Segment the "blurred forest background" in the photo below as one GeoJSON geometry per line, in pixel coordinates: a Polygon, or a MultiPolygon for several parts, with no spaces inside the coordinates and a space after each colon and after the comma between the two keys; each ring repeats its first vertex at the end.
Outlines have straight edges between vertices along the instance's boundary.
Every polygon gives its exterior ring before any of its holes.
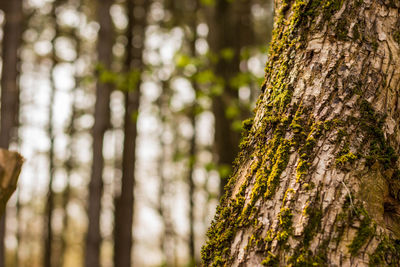
{"type": "Polygon", "coordinates": [[[33,267],[74,266],[193,266],[200,261],[200,249],[205,240],[205,233],[214,213],[238,150],[242,120],[251,116],[263,76],[273,17],[273,4],[271,0],[0,0],[1,74],[0,146],[21,152],[26,159],[17,190],[8,204],[7,212],[0,225],[0,267],[25,266],[33,267]]]}

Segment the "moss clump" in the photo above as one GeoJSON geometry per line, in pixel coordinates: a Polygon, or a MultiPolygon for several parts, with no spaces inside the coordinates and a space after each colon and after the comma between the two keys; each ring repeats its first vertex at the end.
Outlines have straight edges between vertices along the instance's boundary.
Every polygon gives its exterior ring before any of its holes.
{"type": "Polygon", "coordinates": [[[309,245],[315,234],[320,227],[320,225],[322,217],[322,213],[321,209],[317,209],[313,208],[312,211],[310,208],[306,210],[307,215],[308,213],[309,219],[308,224],[304,231],[304,235],[303,244],[304,247],[308,248],[309,245]]]}
{"type": "Polygon", "coordinates": [[[279,184],[279,179],[282,173],[286,167],[288,163],[289,157],[289,153],[290,145],[288,140],[285,139],[281,141],[277,151],[275,163],[272,168],[269,176],[267,182],[267,190],[264,195],[264,197],[268,198],[272,196],[275,192],[276,189],[279,184]]]}
{"type": "Polygon", "coordinates": [[[318,195],[314,204],[308,202],[305,207],[303,211],[303,215],[308,217],[308,221],[307,225],[304,230],[303,237],[299,245],[297,250],[295,250],[294,255],[288,261],[295,266],[316,266],[313,264],[317,263],[317,257],[313,255],[313,254],[309,249],[310,243],[314,237],[314,236],[319,230],[321,224],[322,216],[322,211],[320,207],[316,204],[319,199],[318,195]]]}
{"type": "Polygon", "coordinates": [[[278,215],[279,224],[282,229],[288,230],[291,228],[292,222],[292,218],[293,214],[291,212],[289,208],[286,207],[281,209],[279,214],[278,215]]]}
{"type": "Polygon", "coordinates": [[[289,237],[289,233],[286,231],[282,231],[278,232],[278,233],[276,237],[276,241],[277,239],[278,243],[282,244],[287,241],[287,240],[289,237]]]}
{"type": "Polygon", "coordinates": [[[346,19],[340,19],[337,24],[335,28],[335,33],[338,39],[343,41],[347,39],[347,35],[349,31],[348,26],[349,28],[349,24],[346,19]]]}
{"type": "Polygon", "coordinates": [[[276,239],[280,245],[286,242],[289,237],[292,230],[292,218],[293,214],[292,214],[290,209],[286,207],[283,208],[282,207],[278,216],[279,225],[281,229],[282,230],[277,233],[276,238],[276,239]]]}
{"type": "Polygon", "coordinates": [[[369,148],[367,154],[363,156],[366,158],[368,167],[372,165],[377,161],[383,165],[384,169],[392,168],[397,170],[397,164],[398,156],[395,151],[388,143],[385,138],[383,131],[383,127],[385,119],[384,115],[377,114],[370,103],[364,99],[360,105],[361,120],[360,121],[361,127],[365,134],[364,146],[369,144],[369,148]]]}
{"type": "Polygon", "coordinates": [[[336,163],[336,165],[340,168],[344,168],[347,163],[351,164],[358,158],[355,154],[351,152],[349,148],[349,144],[345,144],[345,145],[341,151],[337,154],[336,163]]]}
{"type": "Polygon", "coordinates": [[[353,27],[352,32],[354,41],[355,40],[360,40],[361,35],[360,34],[359,29],[359,25],[357,24],[356,23],[353,27]]]}
{"type": "Polygon", "coordinates": [[[400,45],[400,30],[399,32],[398,30],[394,32],[393,35],[394,40],[400,45]]]}
{"type": "Polygon", "coordinates": [[[369,266],[373,267],[382,266],[394,266],[392,267],[398,266],[398,265],[400,261],[400,239],[394,239],[390,237],[386,236],[383,236],[381,241],[375,250],[369,257],[369,266]]]}
{"type": "Polygon", "coordinates": [[[313,255],[313,253],[309,250],[302,248],[300,248],[297,256],[295,259],[291,258],[290,259],[291,265],[288,266],[299,267],[309,267],[322,266],[326,266],[328,265],[326,261],[327,260],[321,260],[321,258],[317,255],[313,255]]]}
{"type": "Polygon", "coordinates": [[[349,152],[347,153],[342,155],[338,158],[336,159],[336,163],[339,167],[343,167],[347,162],[352,163],[357,159],[357,156],[351,152],[349,152]]]}
{"type": "Polygon", "coordinates": [[[303,154],[303,157],[301,157],[297,165],[296,170],[296,182],[298,182],[302,181],[304,176],[308,173],[308,171],[310,164],[304,159],[306,155],[307,154],[303,154]]]}
{"type": "Polygon", "coordinates": [[[329,20],[335,13],[339,11],[343,3],[343,0],[326,0],[328,1],[323,1],[323,6],[322,4],[323,12],[323,16],[325,20],[329,20]]]}
{"type": "Polygon", "coordinates": [[[249,140],[249,138],[251,134],[251,129],[253,125],[254,119],[252,118],[251,118],[244,120],[242,123],[242,138],[240,142],[239,147],[241,149],[243,149],[248,146],[249,140]]]}
{"type": "Polygon", "coordinates": [[[279,260],[277,256],[272,253],[273,252],[268,251],[268,256],[260,263],[264,266],[272,267],[279,266],[279,260]]]}
{"type": "Polygon", "coordinates": [[[308,126],[312,123],[309,123],[305,130],[308,134],[304,133],[304,138],[296,141],[296,144],[300,144],[298,151],[300,156],[297,164],[296,171],[296,182],[303,182],[305,177],[309,170],[311,163],[314,158],[313,151],[317,143],[318,138],[322,136],[324,129],[324,123],[320,121],[316,121],[318,122],[313,122],[311,126],[308,126]]]}
{"type": "Polygon", "coordinates": [[[368,239],[374,235],[375,231],[375,227],[376,226],[372,225],[372,221],[365,210],[361,208],[360,212],[361,211],[363,217],[365,217],[361,220],[359,229],[358,229],[355,237],[352,241],[348,248],[351,255],[356,255],[360,248],[366,243],[368,239]]]}
{"type": "Polygon", "coordinates": [[[243,131],[247,134],[250,131],[254,121],[254,118],[249,118],[245,120],[242,123],[242,127],[243,131]]]}

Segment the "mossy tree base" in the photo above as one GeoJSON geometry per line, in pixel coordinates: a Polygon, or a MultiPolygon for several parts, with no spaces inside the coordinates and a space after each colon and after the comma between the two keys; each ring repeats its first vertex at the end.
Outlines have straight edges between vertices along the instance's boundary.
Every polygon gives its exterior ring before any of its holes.
{"type": "Polygon", "coordinates": [[[243,140],[235,172],[227,186],[227,192],[217,210],[217,214],[209,230],[207,243],[202,250],[203,263],[207,266],[369,266],[398,266],[400,259],[400,166],[398,158],[400,151],[400,47],[395,28],[400,22],[400,2],[395,1],[347,0],[286,0],[276,1],[277,11],[274,34],[266,70],[266,77],[253,119],[244,124],[246,135],[243,140]]]}

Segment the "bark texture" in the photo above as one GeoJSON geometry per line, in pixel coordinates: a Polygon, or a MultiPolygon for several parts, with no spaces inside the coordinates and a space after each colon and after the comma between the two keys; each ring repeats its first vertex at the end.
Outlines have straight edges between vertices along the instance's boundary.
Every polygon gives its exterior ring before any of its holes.
{"type": "Polygon", "coordinates": [[[266,74],[254,119],[244,122],[245,134],[234,175],[230,179],[225,197],[217,210],[217,214],[208,232],[209,239],[202,250],[204,266],[217,266],[400,266],[400,176],[398,156],[400,151],[400,86],[400,2],[390,0],[373,1],[369,0],[294,0],[275,1],[277,13],[266,74]]]}

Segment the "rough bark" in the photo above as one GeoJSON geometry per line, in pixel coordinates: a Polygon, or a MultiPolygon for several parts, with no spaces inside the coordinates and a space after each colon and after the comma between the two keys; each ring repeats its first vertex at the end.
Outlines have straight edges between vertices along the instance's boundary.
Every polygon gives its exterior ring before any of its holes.
{"type": "MultiPolygon", "coordinates": [[[[16,129],[18,125],[19,97],[18,72],[19,70],[18,61],[19,61],[18,50],[21,44],[22,28],[22,18],[23,14],[22,5],[22,0],[17,0],[13,1],[1,1],[1,6],[5,13],[5,23],[3,31],[2,52],[2,61],[1,94],[1,110],[0,141],[0,147],[7,149],[9,146],[12,138],[16,136],[16,129]]],[[[6,217],[4,214],[0,221],[0,267],[5,267],[5,251],[4,242],[6,217]]]]}
{"type": "Polygon", "coordinates": [[[114,253],[114,265],[124,267],[131,266],[132,260],[131,260],[133,240],[132,233],[134,209],[134,197],[135,175],[136,158],[137,116],[139,110],[140,98],[140,87],[141,83],[140,76],[143,70],[143,65],[142,58],[144,47],[145,31],[147,19],[147,11],[150,1],[146,0],[139,1],[127,0],[128,17],[127,36],[128,40],[125,67],[126,74],[129,75],[129,81],[133,87],[128,87],[125,93],[124,141],[122,164],[121,195],[117,197],[115,205],[114,253]],[[134,44],[134,37],[136,40],[134,44]]]}
{"type": "MultiPolygon", "coordinates": [[[[101,202],[103,191],[103,169],[104,165],[103,150],[103,140],[105,132],[109,126],[110,116],[109,104],[110,100],[111,85],[98,80],[96,91],[96,99],[94,115],[95,122],[92,130],[93,142],[93,157],[91,177],[89,186],[88,217],[89,221],[86,239],[85,264],[86,267],[96,267],[100,266],[100,249],[101,241],[100,224],[101,202]]],[[[97,1],[97,19],[100,25],[97,48],[99,66],[109,71],[112,60],[112,48],[114,41],[114,35],[113,26],[110,14],[110,8],[114,0],[97,1]]]]}
{"type": "Polygon", "coordinates": [[[208,233],[209,240],[202,250],[204,265],[227,266],[397,266],[400,261],[400,193],[399,172],[400,132],[399,124],[400,112],[399,94],[400,76],[400,5],[399,1],[341,0],[324,1],[318,0],[275,1],[277,13],[265,79],[254,119],[243,123],[247,134],[242,143],[236,170],[229,183],[227,192],[218,209],[217,214],[208,233]]]}
{"type": "MultiPolygon", "coordinates": [[[[210,31],[208,37],[211,52],[219,59],[214,68],[215,73],[220,80],[223,81],[223,92],[219,95],[213,96],[213,104],[212,108],[215,119],[215,152],[218,165],[223,168],[230,167],[238,151],[237,147],[240,139],[240,134],[232,129],[234,118],[227,117],[226,112],[229,106],[238,104],[238,89],[231,85],[232,79],[240,72],[239,68],[240,58],[240,49],[245,45],[251,42],[252,37],[249,18],[250,16],[250,5],[243,1],[235,1],[217,0],[213,9],[208,18],[210,31]],[[224,52],[228,49],[234,54],[232,58],[223,56],[224,52]]],[[[227,177],[221,177],[220,188],[220,195],[222,196],[224,192],[224,188],[227,182],[227,177]]]]}

